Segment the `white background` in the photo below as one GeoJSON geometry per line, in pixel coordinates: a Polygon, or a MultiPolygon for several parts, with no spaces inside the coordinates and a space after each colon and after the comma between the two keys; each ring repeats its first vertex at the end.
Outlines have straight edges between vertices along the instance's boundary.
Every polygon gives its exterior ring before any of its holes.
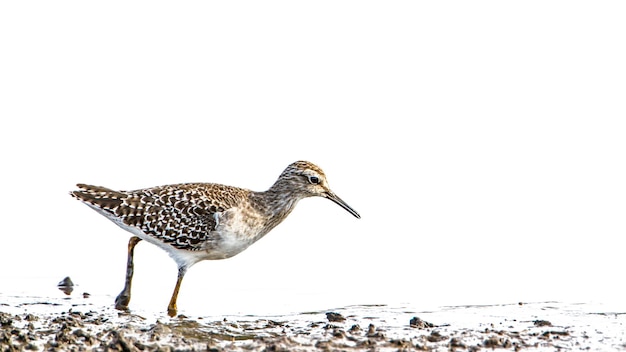
{"type": "MultiPolygon", "coordinates": [[[[617,302],[625,296],[623,244],[626,230],[626,6],[623,2],[535,1],[422,2],[356,1],[278,2],[44,1],[40,2],[3,2],[0,6],[0,137],[2,189],[0,247],[1,278],[54,284],[68,274],[85,290],[114,297],[122,287],[128,234],[68,195],[78,181],[124,190],[181,182],[216,182],[258,190],[266,190],[289,163],[304,158],[324,168],[333,190],[363,216],[359,221],[327,199],[304,199],[283,224],[242,254],[230,260],[200,263],[188,272],[178,301],[182,312],[243,311],[249,307],[301,309],[349,304],[405,302],[420,306],[549,300],[617,302]]],[[[164,311],[175,281],[176,267],[164,252],[144,242],[137,247],[133,305],[164,311]]]]}

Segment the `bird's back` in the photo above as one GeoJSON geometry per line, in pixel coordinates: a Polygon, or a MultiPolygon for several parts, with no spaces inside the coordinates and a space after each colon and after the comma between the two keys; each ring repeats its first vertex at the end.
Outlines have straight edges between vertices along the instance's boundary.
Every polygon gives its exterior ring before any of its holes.
{"type": "Polygon", "coordinates": [[[103,187],[81,184],[77,185],[79,190],[71,192],[72,196],[80,200],[125,229],[133,233],[147,235],[144,239],[161,242],[179,249],[192,250],[201,249],[204,242],[210,241],[211,232],[216,229],[218,219],[216,215],[238,205],[249,191],[244,189],[208,183],[189,183],[156,187],[130,191],[116,191],[103,187]]]}

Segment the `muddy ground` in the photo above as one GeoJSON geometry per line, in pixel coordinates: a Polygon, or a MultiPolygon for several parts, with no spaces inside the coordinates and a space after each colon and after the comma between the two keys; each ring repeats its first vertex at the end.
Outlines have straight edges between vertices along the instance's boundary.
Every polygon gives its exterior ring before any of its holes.
{"type": "Polygon", "coordinates": [[[391,307],[383,305],[355,306],[331,310],[270,317],[246,316],[211,317],[188,317],[181,315],[175,318],[160,316],[148,317],[94,305],[72,305],[68,308],[62,304],[36,300],[18,303],[18,298],[12,303],[0,303],[0,351],[272,351],[308,351],[312,350],[335,351],[430,351],[531,350],[535,351],[574,350],[626,350],[626,315],[619,312],[588,312],[580,306],[551,302],[486,306],[444,307],[437,311],[415,312],[403,307],[391,307]]]}

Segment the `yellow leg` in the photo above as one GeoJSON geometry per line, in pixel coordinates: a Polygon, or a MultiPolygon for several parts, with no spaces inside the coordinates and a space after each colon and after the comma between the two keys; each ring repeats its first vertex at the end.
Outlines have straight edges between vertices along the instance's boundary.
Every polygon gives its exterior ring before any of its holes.
{"type": "Polygon", "coordinates": [[[172,317],[176,316],[177,312],[177,306],[176,304],[178,295],[182,281],[187,269],[184,267],[182,267],[178,269],[178,275],[176,285],[169,304],[168,307],[168,314],[171,318],[172,317]]]}
{"type": "Polygon", "coordinates": [[[141,238],[134,236],[130,238],[128,245],[128,249],[127,268],[126,273],[125,284],[124,288],[121,292],[117,297],[115,301],[115,308],[121,310],[127,310],[130,301],[131,295],[131,285],[133,274],[133,266],[134,248],[141,240],[141,238]]]}

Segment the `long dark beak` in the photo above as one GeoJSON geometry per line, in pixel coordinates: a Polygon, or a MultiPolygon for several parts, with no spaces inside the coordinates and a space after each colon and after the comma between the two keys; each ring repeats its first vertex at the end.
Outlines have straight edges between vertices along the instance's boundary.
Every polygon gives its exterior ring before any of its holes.
{"type": "Polygon", "coordinates": [[[345,202],[331,191],[327,191],[325,194],[325,197],[331,200],[346,210],[354,216],[360,219],[361,217],[357,211],[356,211],[352,208],[345,202]]]}

